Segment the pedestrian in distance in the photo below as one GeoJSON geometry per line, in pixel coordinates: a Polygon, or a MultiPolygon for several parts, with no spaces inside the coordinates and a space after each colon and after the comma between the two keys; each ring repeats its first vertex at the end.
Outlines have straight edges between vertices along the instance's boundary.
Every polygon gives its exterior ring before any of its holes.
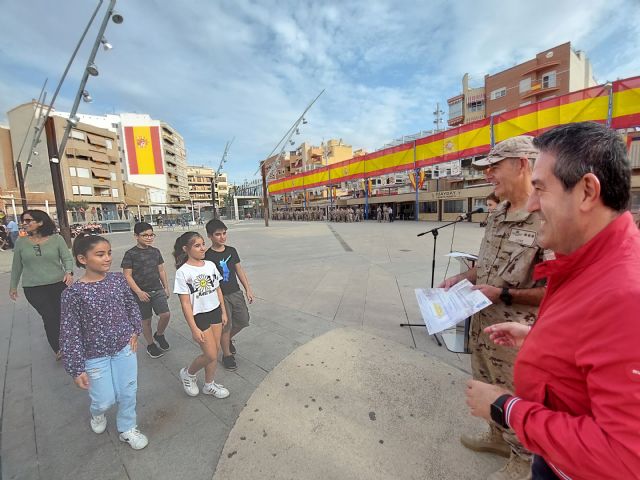
{"type": "Polygon", "coordinates": [[[64,368],[78,387],[88,391],[90,398],[91,429],[97,434],[103,433],[107,426],[106,412],[117,402],[118,408],[116,422],[120,441],[128,443],[136,451],[148,445],[148,438],[138,430],[136,412],[137,378],[137,352],[138,337],[141,332],[141,319],[140,310],[122,273],[109,272],[112,261],[111,244],[102,236],[81,234],[74,240],[73,253],[77,266],[85,269],[85,274],[62,294],[61,344],[64,355],[64,368]]]}
{"type": "Polygon", "coordinates": [[[21,215],[21,221],[27,236],[18,238],[14,248],[9,295],[14,302],[18,297],[18,284],[22,281],[23,291],[28,302],[39,314],[42,318],[48,342],[51,348],[56,355],[56,361],[61,358],[59,341],[60,327],[60,300],[62,293],[73,281],[73,258],[62,236],[56,233],[56,227],[52,220],[44,211],[33,209],[24,211],[21,215]]]}
{"type": "Polygon", "coordinates": [[[153,246],[155,234],[151,225],[145,222],[141,222],[134,225],[135,246],[125,252],[121,265],[123,273],[137,300],[142,316],[143,335],[147,344],[146,351],[151,358],[158,358],[171,348],[165,337],[165,332],[170,320],[170,312],[167,300],[170,294],[169,285],[161,252],[153,246]],[[153,312],[159,317],[156,332],[152,332],[152,322],[153,312]]]}
{"type": "Polygon", "coordinates": [[[225,369],[234,370],[238,367],[235,359],[236,349],[232,340],[240,331],[249,325],[249,312],[241,289],[238,283],[238,279],[245,289],[246,300],[249,304],[253,303],[254,295],[245,272],[240,262],[238,251],[233,247],[226,245],[227,237],[227,227],[220,219],[212,219],[206,225],[207,234],[211,242],[211,247],[206,251],[205,259],[213,262],[222,277],[221,285],[228,321],[223,328],[221,339],[221,347],[223,351],[222,364],[225,369]]]}
{"type": "Polygon", "coordinates": [[[220,286],[221,276],[213,263],[205,260],[206,246],[204,238],[198,233],[190,231],[184,233],[176,240],[173,253],[177,270],[175,277],[174,293],[178,294],[185,319],[192,333],[193,337],[203,352],[195,358],[188,367],[181,369],[179,374],[185,391],[189,396],[197,396],[199,392],[196,375],[198,371],[205,369],[205,382],[201,392],[219,398],[229,397],[229,391],[223,386],[214,382],[222,328],[227,322],[224,300],[220,286]]]}

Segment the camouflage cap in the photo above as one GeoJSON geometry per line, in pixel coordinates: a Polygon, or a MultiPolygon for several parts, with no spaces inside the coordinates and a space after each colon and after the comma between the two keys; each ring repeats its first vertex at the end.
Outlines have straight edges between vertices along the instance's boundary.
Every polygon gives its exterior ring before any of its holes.
{"type": "Polygon", "coordinates": [[[533,145],[533,136],[522,135],[507,139],[495,145],[491,150],[489,154],[486,158],[478,159],[472,162],[473,167],[480,169],[484,169],[493,164],[495,164],[507,158],[518,158],[523,157],[531,159],[535,159],[538,153],[537,149],[533,145]]]}

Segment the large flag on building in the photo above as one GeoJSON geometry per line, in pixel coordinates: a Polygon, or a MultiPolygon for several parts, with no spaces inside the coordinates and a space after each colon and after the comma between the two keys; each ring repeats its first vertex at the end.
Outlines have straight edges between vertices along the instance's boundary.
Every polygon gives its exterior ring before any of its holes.
{"type": "Polygon", "coordinates": [[[143,175],[147,174],[152,175],[163,174],[163,166],[161,145],[160,140],[159,127],[155,126],[126,126],[124,130],[126,150],[129,169],[129,173],[133,175],[143,175]]]}

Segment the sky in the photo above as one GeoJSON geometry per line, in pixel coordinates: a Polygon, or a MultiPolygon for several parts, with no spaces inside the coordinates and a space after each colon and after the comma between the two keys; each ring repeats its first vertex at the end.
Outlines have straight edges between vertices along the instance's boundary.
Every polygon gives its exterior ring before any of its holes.
{"type": "MultiPolygon", "coordinates": [[[[226,142],[234,138],[224,169],[233,183],[255,179],[259,162],[269,154],[306,107],[324,88],[324,93],[310,109],[291,150],[304,140],[315,145],[335,137],[354,147],[372,151],[401,136],[432,129],[436,104],[447,113],[446,99],[460,93],[462,75],[469,72],[472,86],[481,86],[485,77],[534,57],[537,53],[571,40],[574,49],[586,51],[598,83],[640,75],[640,0],[448,0],[413,1],[345,0],[338,1],[254,0],[120,0],[115,9],[125,17],[121,25],[109,22],[105,35],[114,49],[98,52],[96,61],[101,75],[89,78],[87,88],[95,101],[81,104],[78,113],[95,114],[130,112],[146,113],[173,126],[184,137],[188,164],[218,167],[226,142]]],[[[46,78],[49,100],[98,0],[0,0],[0,124],[7,124],[6,111],[37,97],[46,78]]],[[[69,111],[107,4],[105,0],[54,105],[58,111],[69,111]]]]}

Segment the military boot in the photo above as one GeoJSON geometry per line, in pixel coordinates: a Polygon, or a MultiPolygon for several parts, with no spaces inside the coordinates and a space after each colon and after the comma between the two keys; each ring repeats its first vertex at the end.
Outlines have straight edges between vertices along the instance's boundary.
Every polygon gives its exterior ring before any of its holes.
{"type": "Polygon", "coordinates": [[[511,454],[511,448],[505,441],[502,436],[502,432],[495,428],[490,428],[490,431],[475,436],[463,434],[460,438],[461,443],[467,448],[474,451],[493,453],[504,457],[509,458],[511,454]]]}
{"type": "Polygon", "coordinates": [[[488,476],[486,480],[532,480],[531,461],[524,459],[516,454],[512,453],[508,462],[501,469],[488,476]]]}

